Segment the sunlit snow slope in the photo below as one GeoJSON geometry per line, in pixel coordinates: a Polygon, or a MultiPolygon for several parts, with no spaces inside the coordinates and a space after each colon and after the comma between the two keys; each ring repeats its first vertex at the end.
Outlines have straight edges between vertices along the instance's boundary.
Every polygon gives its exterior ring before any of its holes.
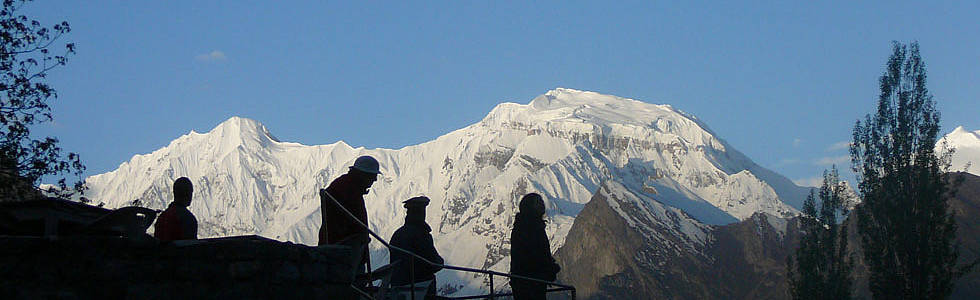
{"type": "MultiPolygon", "coordinates": [[[[559,88],[537,97],[527,104],[503,103],[494,108],[483,120],[425,143],[395,150],[354,148],[342,142],[313,146],[277,141],[261,123],[235,116],[205,134],[192,132],[151,153],[135,156],[116,170],[88,178],[91,199],[111,207],[125,206],[137,199],[150,208],[163,209],[172,198],[171,185],[175,177],[188,176],[196,186],[191,211],[200,219],[200,233],[203,237],[250,234],[314,245],[320,221],[319,202],[315,192],[343,173],[359,155],[372,155],[380,161],[383,174],[366,197],[371,227],[387,238],[403,223],[404,211],[399,201],[423,194],[433,199],[427,214],[439,250],[450,264],[507,271],[509,255],[509,236],[518,197],[529,192],[540,192],[547,200],[548,234],[552,239],[552,250],[561,246],[574,218],[603,182],[612,180],[682,210],[705,224],[723,224],[745,219],[760,211],[779,216],[792,215],[801,204],[806,191],[786,178],[757,165],[716,136],[695,117],[666,105],[656,105],[609,95],[559,88]]],[[[483,278],[461,277],[446,271],[439,273],[444,290],[473,288],[483,278]]],[[[385,263],[386,251],[376,250],[374,263],[385,263]]]]}
{"type": "MultiPolygon", "coordinates": [[[[980,130],[971,132],[966,130],[961,126],[955,129],[944,137],[949,147],[955,149],[952,158],[951,171],[963,171],[965,168],[967,172],[980,176],[980,146],[980,130]]],[[[936,147],[941,147],[942,140],[936,147]]]]}

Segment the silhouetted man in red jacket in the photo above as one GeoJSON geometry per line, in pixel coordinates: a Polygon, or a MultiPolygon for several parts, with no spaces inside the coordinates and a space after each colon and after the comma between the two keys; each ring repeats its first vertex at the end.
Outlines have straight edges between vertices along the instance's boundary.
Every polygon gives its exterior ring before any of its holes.
{"type": "Polygon", "coordinates": [[[193,187],[191,181],[186,177],[181,177],[176,180],[173,185],[174,200],[162,214],[157,218],[154,229],[154,236],[161,241],[185,240],[190,239],[197,239],[197,220],[193,214],[187,209],[192,202],[193,187]]]}

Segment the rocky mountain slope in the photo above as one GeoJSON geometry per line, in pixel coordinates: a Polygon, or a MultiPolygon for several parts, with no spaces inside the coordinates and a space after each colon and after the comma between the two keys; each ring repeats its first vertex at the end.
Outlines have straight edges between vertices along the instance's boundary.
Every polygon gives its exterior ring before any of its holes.
{"type": "MultiPolygon", "coordinates": [[[[195,185],[194,202],[190,208],[200,221],[200,234],[205,237],[249,234],[314,245],[320,221],[320,202],[315,192],[343,173],[359,155],[372,155],[380,161],[383,174],[366,197],[371,228],[386,238],[403,223],[404,211],[399,201],[423,194],[432,199],[427,215],[438,249],[450,264],[506,271],[509,261],[509,233],[519,197],[528,192],[540,192],[547,200],[548,233],[554,250],[562,245],[574,219],[603,182],[613,180],[641,194],[652,195],[661,203],[684,211],[690,218],[705,224],[726,224],[749,218],[758,211],[779,216],[791,216],[801,204],[806,191],[786,178],[756,164],[716,136],[695,117],[667,105],[655,105],[624,98],[568,89],[555,89],[525,104],[505,103],[498,105],[482,121],[421,144],[398,149],[358,149],[342,142],[312,146],[280,141],[258,121],[233,117],[206,133],[192,132],[149,154],[137,155],[114,171],[88,178],[90,199],[111,208],[129,205],[135,200],[150,208],[163,209],[172,198],[171,185],[175,178],[187,175],[195,185]]],[[[462,291],[480,288],[483,278],[443,271],[438,275],[444,291],[462,291]]],[[[374,247],[374,263],[386,262],[387,251],[374,247]]]]}
{"type": "Polygon", "coordinates": [[[702,224],[684,213],[666,207],[655,199],[630,190],[615,182],[606,182],[579,215],[566,239],[566,244],[554,254],[562,267],[559,280],[577,287],[578,296],[584,299],[736,299],[761,298],[778,299],[787,298],[784,267],[786,252],[794,238],[786,238],[786,220],[763,213],[758,213],[740,222],[722,226],[713,226],[702,224]],[[637,215],[650,215],[642,222],[629,221],[637,215]],[[657,213],[636,213],[638,207],[657,213]]]}
{"type": "MultiPolygon", "coordinates": [[[[956,200],[950,202],[950,208],[956,214],[958,240],[960,244],[960,265],[980,259],[980,177],[972,174],[963,174],[966,178],[958,190],[956,200]]],[[[976,266],[972,272],[961,278],[953,292],[953,299],[975,299],[980,298],[980,266],[976,266]]]]}
{"type": "MultiPolygon", "coordinates": [[[[605,183],[580,213],[568,234],[565,245],[554,254],[562,267],[559,280],[577,287],[579,296],[584,299],[789,299],[785,265],[787,256],[797,247],[800,235],[795,218],[787,220],[760,213],[734,224],[709,226],[696,223],[685,215],[659,214],[670,217],[646,218],[651,222],[629,222],[638,214],[618,207],[661,207],[657,200],[624,188],[615,183],[605,183]],[[655,232],[662,239],[642,239],[646,232],[655,232]],[[694,232],[683,228],[699,228],[694,232]]],[[[980,258],[980,176],[959,172],[965,179],[957,195],[949,204],[956,217],[961,252],[960,265],[966,264],[980,258]]],[[[952,299],[977,299],[980,295],[980,270],[976,270],[957,281],[952,299]]],[[[867,272],[857,248],[851,250],[857,259],[855,296],[871,298],[866,284],[867,272]]],[[[849,245],[860,245],[852,217],[846,222],[851,227],[849,245]]]]}

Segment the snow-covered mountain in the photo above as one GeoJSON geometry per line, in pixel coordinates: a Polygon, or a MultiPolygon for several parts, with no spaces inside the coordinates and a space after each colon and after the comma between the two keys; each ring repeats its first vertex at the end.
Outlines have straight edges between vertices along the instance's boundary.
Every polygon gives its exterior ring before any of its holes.
{"type": "MultiPolygon", "coordinates": [[[[944,137],[948,147],[955,149],[952,159],[951,171],[962,171],[968,167],[967,172],[980,176],[980,146],[980,130],[971,132],[960,126],[944,137]]],[[[941,146],[942,140],[937,147],[941,146]]]]}
{"type": "MultiPolygon", "coordinates": [[[[509,263],[509,234],[520,195],[535,191],[546,197],[548,228],[554,250],[562,245],[576,215],[605,181],[612,180],[682,211],[705,224],[724,224],[746,219],[758,211],[783,217],[796,213],[808,190],[793,184],[789,179],[761,167],[723,141],[695,117],[666,105],[656,105],[619,97],[559,88],[537,97],[527,104],[505,103],[498,105],[481,121],[425,143],[395,150],[355,148],[342,142],[313,146],[279,141],[259,122],[234,116],[207,133],[192,132],[151,153],[135,156],[116,170],[88,178],[90,200],[112,207],[126,206],[138,198],[143,206],[162,210],[172,198],[171,185],[174,179],[185,175],[194,182],[194,202],[189,209],[199,218],[202,237],[250,234],[314,245],[320,221],[319,200],[315,192],[343,173],[359,155],[370,155],[380,160],[383,174],[366,197],[371,228],[387,238],[403,223],[404,211],[399,201],[423,194],[433,199],[426,213],[439,251],[450,264],[507,271],[509,263]]],[[[444,271],[439,274],[443,291],[476,288],[483,278],[444,271]]],[[[374,263],[385,263],[387,252],[376,248],[374,263]]]]}

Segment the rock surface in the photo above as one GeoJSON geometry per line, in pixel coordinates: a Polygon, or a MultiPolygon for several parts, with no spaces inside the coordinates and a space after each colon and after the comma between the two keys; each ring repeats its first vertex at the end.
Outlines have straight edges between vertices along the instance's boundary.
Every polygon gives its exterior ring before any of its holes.
{"type": "MultiPolygon", "coordinates": [[[[656,200],[633,191],[611,194],[607,189],[600,189],[579,215],[568,234],[565,245],[554,254],[563,270],[558,276],[560,282],[576,286],[580,299],[790,299],[786,277],[786,259],[797,247],[800,236],[796,219],[783,219],[760,213],[740,222],[726,225],[707,226],[705,244],[687,243],[688,247],[676,247],[675,244],[644,241],[644,232],[654,231],[659,235],[683,240],[688,234],[668,221],[655,224],[630,224],[628,216],[616,211],[622,202],[642,203],[656,200]]],[[[980,257],[980,176],[959,172],[965,179],[955,198],[950,201],[950,208],[956,215],[961,255],[959,261],[962,266],[980,257]]],[[[952,299],[980,299],[980,271],[975,270],[957,281],[952,299]]],[[[857,246],[850,249],[856,259],[855,276],[855,294],[860,298],[871,298],[867,286],[867,271],[857,246]]],[[[849,227],[849,245],[860,245],[852,217],[846,221],[849,227]]]]}
{"type": "Polygon", "coordinates": [[[228,299],[271,299],[275,298],[336,299],[349,295],[353,274],[353,265],[344,263],[349,255],[349,248],[328,246],[311,247],[253,237],[237,237],[214,240],[180,241],[175,244],[139,244],[123,238],[97,237],[59,237],[55,239],[28,237],[2,237],[0,241],[0,266],[4,266],[0,278],[0,294],[16,299],[228,299]]]}

